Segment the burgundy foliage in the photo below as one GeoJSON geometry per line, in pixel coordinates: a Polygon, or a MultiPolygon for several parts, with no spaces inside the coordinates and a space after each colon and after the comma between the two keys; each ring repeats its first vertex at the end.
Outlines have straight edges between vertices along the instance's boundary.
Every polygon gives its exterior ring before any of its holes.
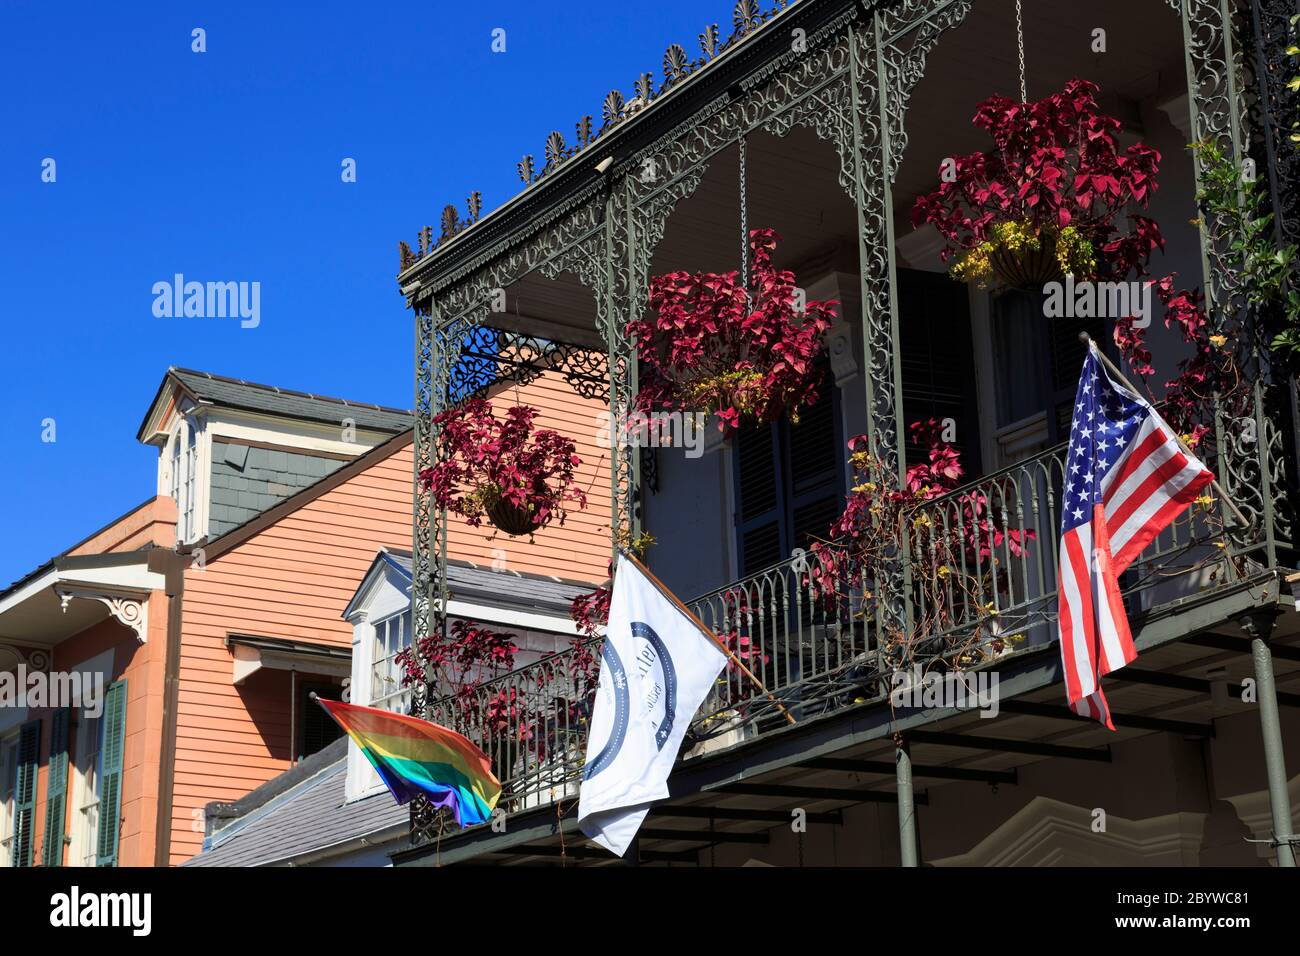
{"type": "Polygon", "coordinates": [[[553,430],[533,428],[537,410],[528,406],[511,406],[503,418],[494,415],[492,405],[484,399],[470,399],[461,406],[433,416],[444,458],[433,467],[420,472],[420,481],[430,490],[437,505],[463,517],[470,526],[478,527],[498,500],[530,512],[533,531],[543,528],[555,518],[563,525],[569,501],[585,509],[587,496],[574,485],[574,469],[582,464],[573,441],[553,430]]]}
{"type": "Polygon", "coordinates": [[[808,301],[804,312],[796,312],[796,283],[793,273],[772,267],[772,255],[779,237],[772,229],[757,229],[750,232],[752,267],[748,295],[736,271],[724,274],[675,272],[651,278],[650,301],[655,317],[629,322],[629,332],[634,339],[643,374],[637,398],[638,411],[717,412],[722,430],[738,428],[742,420],[771,421],[785,415],[796,416],[800,408],[817,400],[819,384],[815,360],[823,349],[837,301],[808,301]]]}
{"type": "Polygon", "coordinates": [[[1165,245],[1157,223],[1131,210],[1146,208],[1157,185],[1160,152],[1139,142],[1121,150],[1118,139],[1122,124],[1096,107],[1097,84],[1074,78],[1060,92],[1023,104],[998,95],[981,102],[971,122],[989,133],[994,149],[953,158],[955,178],[916,200],[911,217],[916,228],[932,222],[946,240],[945,261],[957,250],[970,250],[988,239],[993,226],[1002,222],[1028,223],[1035,235],[1056,235],[1070,226],[1100,254],[1097,263],[1098,275],[1119,278],[1134,270],[1143,275],[1152,251],[1165,245]],[[1120,225],[1127,213],[1128,227],[1120,225]]]}

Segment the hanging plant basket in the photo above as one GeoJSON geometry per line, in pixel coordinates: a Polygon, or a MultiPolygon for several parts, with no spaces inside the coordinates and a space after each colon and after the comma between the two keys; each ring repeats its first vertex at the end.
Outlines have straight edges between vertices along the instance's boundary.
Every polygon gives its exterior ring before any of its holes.
{"type": "Polygon", "coordinates": [[[796,420],[800,408],[816,403],[823,378],[818,362],[839,303],[834,301],[808,301],[800,308],[796,303],[797,280],[792,272],[775,268],[772,259],[778,237],[772,229],[755,229],[748,236],[752,270],[747,288],[737,272],[722,274],[675,272],[653,277],[650,282],[650,303],[654,316],[628,323],[628,332],[635,342],[642,375],[636,400],[639,412],[651,413],[661,411],[716,414],[719,429],[725,434],[747,422],[766,422],[785,417],[796,420]]]}
{"type": "Polygon", "coordinates": [[[999,248],[989,253],[988,259],[993,272],[999,282],[1008,288],[1036,290],[1046,283],[1063,280],[1064,274],[1056,254],[1056,244],[1054,238],[1046,235],[1040,237],[1037,248],[1028,247],[1015,250],[999,248]]]}
{"type": "Polygon", "coordinates": [[[1067,82],[1062,90],[1039,100],[1020,103],[998,95],[980,103],[971,122],[988,133],[994,145],[989,151],[951,157],[951,166],[936,189],[917,198],[912,211],[913,227],[934,226],[945,241],[943,260],[957,256],[949,274],[958,281],[1015,288],[1038,288],[1069,273],[1080,279],[1119,279],[1135,272],[1142,275],[1153,251],[1165,245],[1158,224],[1144,214],[1157,187],[1160,153],[1143,143],[1120,146],[1121,122],[1097,108],[1095,83],[1077,79],[1067,82]]]}
{"type": "Polygon", "coordinates": [[[521,506],[499,497],[494,504],[487,509],[487,516],[494,527],[511,536],[530,535],[536,528],[532,512],[525,506],[521,506]]]}
{"type": "Polygon", "coordinates": [[[438,414],[432,423],[439,428],[440,459],[434,467],[422,471],[419,477],[422,485],[431,491],[435,504],[461,517],[473,528],[486,521],[511,536],[532,535],[557,519],[562,526],[569,507],[586,508],[586,495],[576,484],[575,470],[581,463],[572,440],[552,430],[533,427],[537,411],[529,406],[514,406],[498,417],[485,399],[469,399],[463,405],[438,414]]]}

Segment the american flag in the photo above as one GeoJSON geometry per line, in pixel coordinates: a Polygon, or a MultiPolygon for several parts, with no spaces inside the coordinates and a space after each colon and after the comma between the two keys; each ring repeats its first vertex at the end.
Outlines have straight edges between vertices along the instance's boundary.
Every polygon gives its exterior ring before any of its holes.
{"type": "Polygon", "coordinates": [[[1100,682],[1102,676],[1126,665],[1137,656],[1119,589],[1118,577],[1140,552],[1193,501],[1213,477],[1206,467],[1183,447],[1174,431],[1148,402],[1112,378],[1094,345],[1090,343],[1076,394],[1065,472],[1059,559],[1059,633],[1068,704],[1075,713],[1097,719],[1114,730],[1100,682]]]}

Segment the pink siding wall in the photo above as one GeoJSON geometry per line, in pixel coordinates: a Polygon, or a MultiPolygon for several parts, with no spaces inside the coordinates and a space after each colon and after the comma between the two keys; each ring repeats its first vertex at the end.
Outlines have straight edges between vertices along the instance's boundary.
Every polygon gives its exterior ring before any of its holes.
{"type": "MultiPolygon", "coordinates": [[[[229,633],[242,633],[351,647],[352,629],[340,616],[380,547],[411,548],[413,451],[409,444],[253,536],[185,574],[180,695],[171,853],[176,864],[199,852],[204,833],[193,825],[197,811],[214,800],[234,800],[289,767],[289,700],[284,673],[255,673],[242,688],[232,685],[232,656],[224,642],[229,633]]],[[[449,555],[490,565],[500,548],[509,568],[595,583],[606,578],[608,557],[608,456],[596,448],[595,416],[604,405],[579,398],[556,376],[548,375],[524,388],[511,389],[493,402],[503,408],[517,399],[540,408],[539,424],[569,433],[578,441],[583,485],[592,484],[588,511],[574,514],[563,528],[550,527],[531,542],[502,535],[489,542],[486,530],[456,526],[449,530],[449,555]]]]}

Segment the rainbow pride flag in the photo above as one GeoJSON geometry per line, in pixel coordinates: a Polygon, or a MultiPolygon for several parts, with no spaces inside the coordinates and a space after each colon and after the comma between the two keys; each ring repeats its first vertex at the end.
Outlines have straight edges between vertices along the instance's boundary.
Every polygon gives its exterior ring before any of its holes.
{"type": "Polygon", "coordinates": [[[353,740],[376,770],[400,805],[419,795],[425,795],[434,806],[449,808],[462,828],[487,822],[500,797],[501,785],[492,772],[487,756],[462,735],[428,721],[379,709],[323,699],[313,694],[314,698],[353,740]]]}

